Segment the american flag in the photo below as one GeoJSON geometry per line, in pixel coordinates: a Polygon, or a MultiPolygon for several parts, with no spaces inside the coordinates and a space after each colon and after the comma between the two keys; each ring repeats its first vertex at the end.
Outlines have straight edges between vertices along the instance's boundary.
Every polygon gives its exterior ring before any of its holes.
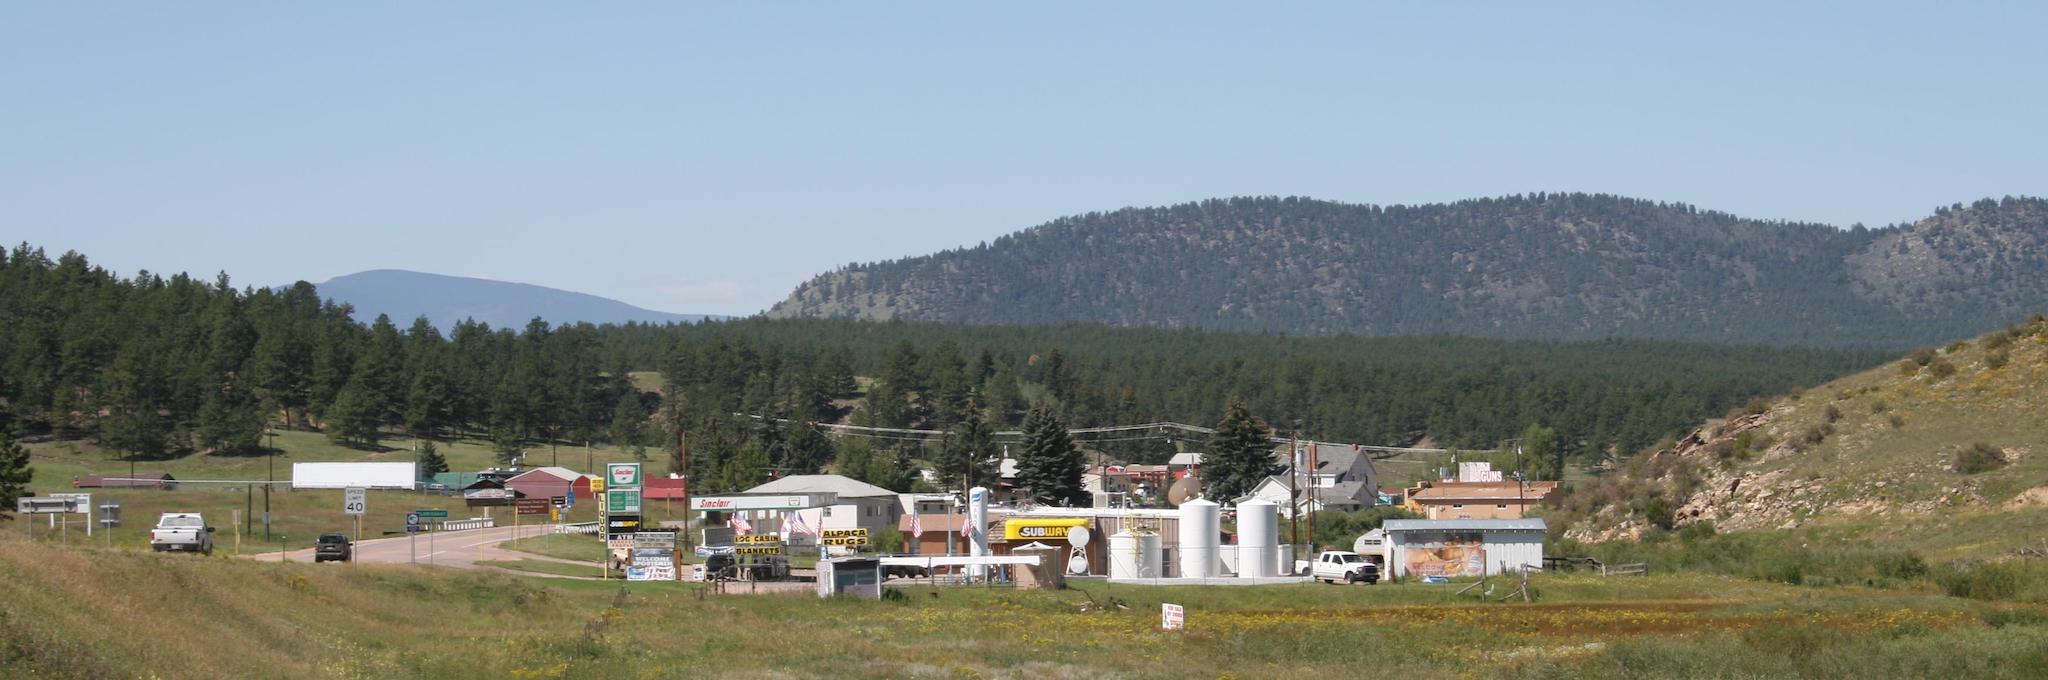
{"type": "Polygon", "coordinates": [[[971,539],[973,537],[975,528],[972,521],[967,517],[963,516],[960,529],[960,533],[963,537],[971,539]]]}
{"type": "Polygon", "coordinates": [[[911,532],[914,538],[921,538],[923,531],[921,519],[921,515],[913,510],[910,516],[910,524],[911,532]]]}
{"type": "Polygon", "coordinates": [[[749,535],[754,532],[749,522],[739,513],[734,513],[728,523],[729,527],[733,529],[737,535],[749,535]]]}
{"type": "Polygon", "coordinates": [[[802,511],[785,513],[785,533],[789,535],[817,535],[814,531],[809,527],[803,518],[802,511]]]}

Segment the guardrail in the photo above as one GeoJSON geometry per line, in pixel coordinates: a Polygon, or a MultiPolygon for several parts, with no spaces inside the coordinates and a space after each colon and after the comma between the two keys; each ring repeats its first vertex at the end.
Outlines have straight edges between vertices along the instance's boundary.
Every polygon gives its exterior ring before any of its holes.
{"type": "Polygon", "coordinates": [[[556,525],[552,533],[559,534],[574,534],[595,535],[601,533],[603,527],[597,522],[576,523],[556,525]]]}
{"type": "Polygon", "coordinates": [[[487,517],[459,520],[445,521],[431,525],[433,531],[453,531],[496,527],[494,519],[487,517]]]}

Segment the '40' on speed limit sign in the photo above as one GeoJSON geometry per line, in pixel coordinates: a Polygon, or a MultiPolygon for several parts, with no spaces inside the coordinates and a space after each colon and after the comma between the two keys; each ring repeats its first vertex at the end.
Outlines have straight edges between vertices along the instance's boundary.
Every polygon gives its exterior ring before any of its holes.
{"type": "Polygon", "coordinates": [[[366,510],[366,489],[362,488],[345,488],[344,512],[349,515],[364,515],[366,510]]]}

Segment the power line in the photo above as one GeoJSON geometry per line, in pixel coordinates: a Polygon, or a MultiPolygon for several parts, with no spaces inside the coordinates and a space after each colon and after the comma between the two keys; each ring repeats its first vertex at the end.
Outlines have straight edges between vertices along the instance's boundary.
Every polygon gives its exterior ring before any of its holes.
{"type": "MultiPolygon", "coordinates": [[[[808,426],[825,429],[837,433],[909,441],[924,441],[945,435],[943,430],[903,428],[887,428],[830,423],[806,422],[808,426]]],[[[1161,438],[1170,437],[1168,430],[1207,435],[1215,433],[1213,428],[1166,421],[1132,425],[1117,425],[1068,429],[1070,435],[1100,434],[1136,431],[1158,431],[1161,438]]],[[[1300,445],[1350,447],[1371,453],[1373,458],[1382,459],[1405,454],[1435,454],[1448,453],[1449,449],[1381,446],[1310,440],[1299,440],[1300,445]]],[[[732,415],[760,421],[793,424],[803,421],[749,414],[736,413],[732,415]]],[[[1024,436],[1022,431],[998,431],[992,436],[1010,438],[1024,436]]],[[[1282,437],[1274,437],[1270,440],[1278,444],[1292,441],[1282,437]]],[[[1130,440],[1152,439],[1154,437],[1137,437],[1130,440]]],[[[1091,442],[1111,441],[1091,439],[1091,442]]]]}

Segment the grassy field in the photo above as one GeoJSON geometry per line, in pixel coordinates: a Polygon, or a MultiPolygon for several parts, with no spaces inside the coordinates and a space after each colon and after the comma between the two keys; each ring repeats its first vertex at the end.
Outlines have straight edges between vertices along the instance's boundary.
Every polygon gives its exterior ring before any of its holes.
{"type": "MultiPolygon", "coordinates": [[[[243,552],[275,551],[281,543],[304,548],[320,533],[332,531],[355,532],[354,520],[342,511],[342,490],[289,490],[292,462],[363,461],[410,461],[414,454],[404,448],[376,453],[336,446],[316,432],[280,432],[275,441],[280,452],[274,459],[277,480],[270,495],[272,522],[269,541],[265,541],[263,480],[271,479],[271,461],[261,457],[189,456],[172,461],[135,463],[137,473],[169,473],[182,482],[176,490],[134,489],[74,489],[72,480],[90,474],[128,475],[128,463],[84,441],[30,444],[31,463],[37,474],[29,489],[37,493],[90,492],[96,501],[112,498],[122,502],[124,525],[109,536],[94,536],[98,544],[137,549],[146,548],[147,530],[162,512],[202,512],[217,530],[216,539],[221,549],[233,552],[239,530],[249,530],[241,537],[243,552]],[[227,483],[211,483],[207,480],[235,480],[227,483]]],[[[451,519],[488,516],[508,525],[515,522],[509,508],[466,508],[458,496],[393,490],[371,490],[360,534],[366,539],[403,532],[405,513],[418,509],[446,509],[451,519]]],[[[452,469],[469,471],[495,466],[489,447],[477,441],[437,442],[452,469]]],[[[563,447],[558,454],[563,466],[581,470],[588,459],[593,465],[634,460],[620,451],[599,448],[563,447]]],[[[562,522],[597,521],[597,505],[586,500],[570,510],[562,522]]],[[[683,510],[658,503],[649,506],[650,521],[681,520],[683,510]]],[[[548,464],[553,457],[544,447],[528,453],[529,464],[548,464]]],[[[409,439],[390,439],[388,444],[410,446],[409,439]]],[[[73,541],[85,540],[81,530],[68,534],[73,541]]],[[[40,525],[31,532],[40,537],[50,531],[40,525]]],[[[70,516],[76,531],[83,516],[70,516]]],[[[660,469],[660,461],[649,461],[650,469],[660,469]]],[[[529,515],[517,521],[530,522],[537,518],[529,515]]]]}
{"type": "Polygon", "coordinates": [[[1472,677],[2041,677],[2048,672],[2048,606],[2002,604],[1864,588],[1800,588],[1736,579],[1676,574],[1642,578],[1538,577],[1534,604],[1459,599],[1444,585],[1117,588],[1099,585],[1059,592],[920,588],[883,602],[821,601],[807,595],[706,595],[690,584],[631,584],[550,580],[426,567],[286,564],[55,546],[0,534],[0,665],[19,677],[256,677],[495,678],[818,677],[1241,678],[1410,673],[1472,677]],[[1188,628],[1177,633],[1157,630],[1161,602],[1186,605],[1188,628]],[[1129,606],[1104,612],[1080,611],[1091,598],[1129,606]]]}

